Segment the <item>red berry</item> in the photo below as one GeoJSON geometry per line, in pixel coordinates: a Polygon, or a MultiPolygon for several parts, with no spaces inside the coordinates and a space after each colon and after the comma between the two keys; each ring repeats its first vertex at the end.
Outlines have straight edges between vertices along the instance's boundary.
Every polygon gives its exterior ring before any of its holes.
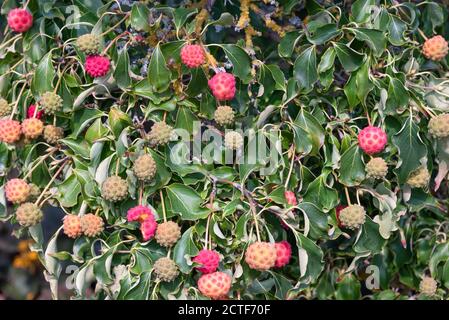
{"type": "Polygon", "coordinates": [[[8,21],[8,25],[13,31],[23,33],[21,32],[25,32],[31,28],[33,24],[33,18],[32,14],[25,9],[17,8],[11,10],[8,14],[7,21],[8,21]]]}
{"type": "Polygon", "coordinates": [[[294,192],[290,191],[285,191],[284,195],[286,199],[288,204],[294,206],[298,205],[297,204],[297,200],[295,195],[294,192]]]}
{"type": "Polygon", "coordinates": [[[198,270],[204,274],[215,272],[218,267],[220,259],[219,255],[216,251],[212,250],[202,249],[197,256],[193,258],[193,262],[195,262],[201,264],[201,268],[200,266],[196,267],[198,270]]]}
{"type": "Polygon", "coordinates": [[[340,212],[348,206],[342,205],[338,205],[336,208],[336,216],[338,224],[340,227],[343,226],[339,217],[340,217],[340,212]]]}
{"type": "Polygon", "coordinates": [[[141,227],[141,232],[144,240],[147,241],[151,239],[155,234],[157,227],[157,223],[152,215],[142,222],[141,227]]]}
{"type": "Polygon", "coordinates": [[[359,145],[362,150],[366,153],[371,155],[380,152],[384,149],[387,142],[387,136],[385,132],[381,128],[369,126],[361,130],[358,136],[359,145]]]}
{"type": "Polygon", "coordinates": [[[127,219],[129,222],[134,221],[144,222],[147,218],[152,217],[154,221],[154,217],[153,213],[150,208],[140,205],[139,205],[128,210],[127,215],[127,219]]]}
{"type": "Polygon", "coordinates": [[[288,264],[290,260],[291,256],[291,246],[288,242],[284,240],[275,244],[276,250],[276,256],[275,267],[279,268],[284,266],[288,264]]]}
{"type": "Polygon", "coordinates": [[[36,106],[35,104],[31,104],[28,109],[27,112],[27,118],[32,118],[34,117],[38,119],[41,119],[43,115],[43,110],[38,111],[36,114],[36,116],[34,116],[36,108],[36,106]]]}
{"type": "Polygon", "coordinates": [[[110,67],[110,62],[109,58],[102,56],[97,55],[93,55],[86,58],[85,67],[86,72],[93,78],[105,76],[109,71],[110,67]]]}
{"type": "Polygon", "coordinates": [[[205,61],[205,56],[203,48],[199,45],[185,45],[181,50],[180,54],[182,62],[188,67],[191,68],[195,68],[201,66],[205,61]]]}
{"type": "Polygon", "coordinates": [[[214,96],[217,100],[230,100],[234,98],[236,90],[236,83],[234,75],[224,72],[220,72],[213,76],[208,82],[209,87],[211,90],[214,96]]]}
{"type": "Polygon", "coordinates": [[[20,122],[14,120],[4,119],[0,121],[0,141],[6,143],[11,144],[18,141],[21,137],[22,129],[20,122]]]}

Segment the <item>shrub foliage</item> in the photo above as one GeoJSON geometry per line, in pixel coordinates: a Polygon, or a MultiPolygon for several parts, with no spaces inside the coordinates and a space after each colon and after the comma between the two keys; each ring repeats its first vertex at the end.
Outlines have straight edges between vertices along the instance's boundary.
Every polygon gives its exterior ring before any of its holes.
{"type": "Polygon", "coordinates": [[[365,295],[373,299],[446,298],[449,285],[448,199],[449,141],[449,92],[447,42],[449,31],[447,2],[353,0],[349,1],[282,0],[150,1],[52,0],[4,1],[1,8],[0,81],[0,152],[0,219],[15,224],[17,237],[31,236],[55,298],[68,266],[77,265],[70,287],[75,298],[120,299],[202,299],[206,298],[277,299],[315,298],[358,299],[365,295]],[[42,223],[53,216],[44,213],[49,206],[58,207],[67,215],[57,232],[48,239],[42,223]]]}

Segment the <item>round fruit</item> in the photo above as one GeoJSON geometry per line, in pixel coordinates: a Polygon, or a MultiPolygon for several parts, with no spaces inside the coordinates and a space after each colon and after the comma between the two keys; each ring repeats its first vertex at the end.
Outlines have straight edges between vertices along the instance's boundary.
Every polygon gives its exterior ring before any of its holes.
{"type": "Polygon", "coordinates": [[[225,139],[224,143],[226,148],[233,150],[237,150],[240,149],[243,145],[244,141],[242,135],[238,132],[234,131],[230,131],[225,134],[225,139]]]}
{"type": "Polygon", "coordinates": [[[197,263],[201,265],[196,267],[199,271],[205,274],[211,273],[216,271],[219,265],[220,257],[218,253],[216,252],[217,251],[204,249],[200,251],[196,257],[194,257],[192,261],[197,263]]]}
{"type": "Polygon", "coordinates": [[[0,118],[10,115],[11,111],[12,110],[10,105],[8,103],[6,99],[0,98],[0,118]]]}
{"type": "Polygon", "coordinates": [[[155,238],[158,244],[165,247],[170,247],[174,245],[178,240],[181,236],[181,230],[180,226],[176,223],[172,221],[168,221],[162,223],[158,225],[156,232],[155,238]]]}
{"type": "Polygon", "coordinates": [[[181,50],[180,54],[182,62],[188,67],[191,68],[195,68],[201,66],[205,61],[205,56],[203,48],[199,45],[185,45],[181,50]]]}
{"type": "Polygon", "coordinates": [[[41,135],[43,131],[44,126],[42,121],[36,118],[28,118],[23,121],[22,126],[22,131],[26,138],[31,139],[35,139],[41,135]]]}
{"type": "Polygon", "coordinates": [[[20,225],[26,227],[34,226],[35,225],[41,222],[43,217],[43,213],[41,210],[37,205],[33,203],[28,202],[19,206],[16,212],[16,218],[20,225]]]}
{"type": "Polygon", "coordinates": [[[358,136],[359,145],[362,150],[366,153],[371,155],[372,154],[378,153],[384,150],[385,146],[387,142],[387,136],[385,132],[381,128],[369,126],[361,130],[358,136]]]}
{"type": "Polygon", "coordinates": [[[81,220],[79,216],[70,214],[72,215],[66,215],[63,220],[63,232],[69,237],[74,239],[77,238],[82,235],[83,232],[81,226],[81,220]]]}
{"type": "Polygon", "coordinates": [[[229,106],[219,106],[215,112],[214,114],[214,118],[217,123],[222,126],[231,125],[234,121],[235,115],[233,109],[229,106]]]}
{"type": "Polygon", "coordinates": [[[437,283],[432,277],[424,276],[419,285],[419,289],[420,293],[429,296],[434,296],[437,290],[437,283]]]}
{"type": "Polygon", "coordinates": [[[284,240],[275,244],[276,250],[276,256],[275,267],[279,268],[284,266],[288,264],[290,260],[292,249],[291,251],[291,246],[288,242],[284,240]]]}
{"type": "Polygon", "coordinates": [[[150,154],[146,154],[139,156],[134,163],[133,170],[135,175],[139,180],[144,181],[148,181],[154,178],[155,175],[157,170],[156,163],[153,158],[150,154]]]}
{"type": "Polygon", "coordinates": [[[245,256],[245,260],[251,269],[262,271],[266,271],[275,266],[276,258],[277,257],[275,244],[267,242],[255,242],[248,247],[245,256]]]}
{"type": "Polygon", "coordinates": [[[151,215],[142,222],[141,225],[140,229],[144,240],[146,241],[150,240],[154,236],[158,225],[154,218],[155,217],[151,215]]]}
{"type": "Polygon", "coordinates": [[[297,200],[295,195],[294,192],[290,191],[286,191],[285,190],[284,195],[286,199],[288,204],[294,206],[298,205],[297,204],[297,200]]]}
{"type": "Polygon", "coordinates": [[[446,114],[441,114],[433,118],[429,121],[428,130],[431,135],[435,138],[444,138],[449,136],[449,114],[445,113],[446,114]]]}
{"type": "Polygon", "coordinates": [[[162,145],[166,144],[170,141],[173,134],[173,128],[165,123],[164,121],[160,121],[162,122],[158,122],[154,123],[152,127],[150,132],[147,137],[151,144],[156,145],[162,145]]]}
{"type": "Polygon", "coordinates": [[[340,211],[339,218],[343,226],[349,229],[357,229],[359,228],[365,223],[366,217],[365,209],[362,206],[358,205],[350,205],[340,211]]]}
{"type": "Polygon", "coordinates": [[[42,110],[40,110],[36,112],[36,105],[35,104],[31,104],[28,108],[27,113],[27,118],[34,118],[41,119],[43,115],[44,111],[42,110]],[[36,116],[35,114],[36,113],[36,116]]]}
{"type": "Polygon", "coordinates": [[[7,182],[5,186],[5,193],[7,200],[15,204],[23,203],[24,202],[28,200],[30,193],[30,186],[23,179],[19,179],[15,178],[17,179],[12,179],[7,182]]]}
{"type": "Polygon", "coordinates": [[[223,298],[228,295],[231,285],[232,280],[230,276],[223,272],[212,272],[214,273],[204,274],[199,278],[198,283],[198,287],[200,291],[203,295],[212,299],[218,299],[223,298]]]}
{"type": "Polygon", "coordinates": [[[428,184],[430,179],[430,174],[426,167],[422,166],[416,170],[411,173],[410,174],[408,179],[407,182],[411,187],[416,188],[423,188],[427,187],[428,184]]]}
{"type": "Polygon", "coordinates": [[[179,274],[178,269],[174,261],[167,257],[163,257],[159,259],[154,263],[154,271],[156,275],[161,281],[170,282],[174,280],[178,275],[179,274]]]}
{"type": "Polygon", "coordinates": [[[80,218],[81,229],[84,235],[88,237],[95,237],[101,234],[101,233],[104,229],[104,223],[101,217],[95,215],[91,213],[84,215],[80,218]]]}
{"type": "Polygon", "coordinates": [[[60,139],[64,138],[64,131],[62,128],[51,125],[48,125],[44,127],[44,130],[43,135],[45,141],[50,144],[56,144],[60,139]]]}
{"type": "Polygon", "coordinates": [[[104,181],[102,185],[102,196],[106,201],[116,202],[124,200],[128,195],[128,185],[127,181],[118,176],[111,176],[104,181]]]}
{"type": "Polygon", "coordinates": [[[387,164],[384,159],[383,159],[379,157],[375,157],[377,158],[372,158],[366,165],[365,169],[368,177],[370,178],[371,177],[377,179],[383,179],[386,175],[388,171],[388,167],[387,164]]]}
{"type": "Polygon", "coordinates": [[[0,141],[3,142],[10,144],[17,142],[20,138],[21,137],[22,129],[21,125],[18,121],[6,119],[1,119],[0,122],[0,141]]]}
{"type": "Polygon", "coordinates": [[[444,59],[448,52],[448,42],[440,35],[438,35],[433,37],[426,40],[423,46],[422,51],[423,55],[428,59],[435,61],[439,61],[443,59],[444,59]]]}
{"type": "Polygon", "coordinates": [[[142,222],[146,220],[147,218],[152,217],[154,220],[154,215],[150,208],[140,205],[137,206],[132,208],[128,210],[127,215],[127,219],[129,222],[136,221],[142,222]]]}
{"type": "Polygon", "coordinates": [[[11,10],[8,14],[7,19],[8,25],[13,31],[21,33],[25,32],[31,28],[33,24],[33,17],[31,13],[25,9],[20,8],[16,8],[11,10]]]}
{"type": "Polygon", "coordinates": [[[92,55],[94,56],[89,56],[86,58],[85,67],[86,73],[90,76],[94,78],[101,77],[105,76],[109,71],[110,67],[110,62],[109,58],[103,56],[97,55],[92,55]]]}
{"type": "Polygon", "coordinates": [[[53,114],[57,112],[62,108],[63,104],[63,99],[57,94],[53,92],[50,91],[44,92],[40,98],[40,104],[46,114],[53,114]]]}
{"type": "Polygon", "coordinates": [[[211,89],[212,93],[216,99],[220,101],[225,100],[231,100],[234,98],[236,90],[236,81],[234,75],[225,72],[221,72],[214,75],[208,82],[209,88],[211,89]]]}
{"type": "Polygon", "coordinates": [[[97,35],[91,34],[84,34],[77,39],[76,44],[81,51],[87,55],[96,55],[99,53],[100,49],[100,39],[97,35]]]}

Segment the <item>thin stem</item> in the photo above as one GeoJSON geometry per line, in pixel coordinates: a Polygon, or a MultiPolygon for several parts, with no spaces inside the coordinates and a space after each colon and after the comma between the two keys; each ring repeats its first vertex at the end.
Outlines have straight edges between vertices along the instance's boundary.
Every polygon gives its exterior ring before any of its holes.
{"type": "Polygon", "coordinates": [[[359,191],[360,190],[356,189],[356,194],[357,202],[359,206],[361,205],[359,195],[359,191]]]}
{"type": "Polygon", "coordinates": [[[142,180],[140,187],[139,196],[139,205],[142,205],[143,194],[144,184],[142,180]]]}
{"type": "Polygon", "coordinates": [[[286,190],[288,188],[289,180],[290,180],[293,169],[295,157],[295,152],[294,154],[295,146],[293,145],[291,146],[292,154],[289,172],[284,186],[286,190]]]}
{"type": "Polygon", "coordinates": [[[259,228],[257,217],[257,214],[256,209],[254,203],[250,202],[250,206],[254,221],[255,224],[257,239],[259,243],[261,240],[259,228]]]}
{"type": "Polygon", "coordinates": [[[160,190],[160,196],[163,212],[163,216],[164,222],[167,222],[166,213],[165,205],[163,195],[162,190],[160,190]]]}
{"type": "Polygon", "coordinates": [[[115,173],[117,177],[119,173],[120,162],[120,158],[118,157],[116,161],[116,168],[115,173]]]}
{"type": "Polygon", "coordinates": [[[36,201],[35,203],[38,207],[40,201],[43,197],[46,192],[57,177],[62,171],[67,163],[69,162],[69,159],[66,159],[62,164],[55,174],[53,176],[42,192],[41,194],[36,201]]]}
{"type": "Polygon", "coordinates": [[[205,236],[205,244],[204,248],[206,249],[208,248],[209,234],[209,228],[210,224],[211,214],[209,214],[207,220],[205,236]]]}
{"type": "Polygon", "coordinates": [[[344,187],[346,198],[349,206],[350,204],[351,206],[351,202],[348,189],[347,187],[344,187]]]}
{"type": "Polygon", "coordinates": [[[54,149],[42,157],[27,173],[23,178],[23,180],[25,180],[29,177],[30,177],[34,170],[44,161],[57,150],[55,147],[54,149]]]}
{"type": "Polygon", "coordinates": [[[25,82],[17,98],[16,103],[15,103],[12,111],[10,117],[10,119],[13,119],[14,116],[17,111],[18,105],[20,101],[22,95],[27,85],[27,83],[25,82]]]}
{"type": "Polygon", "coordinates": [[[112,31],[122,23],[129,17],[130,13],[126,13],[124,18],[123,18],[117,23],[113,26],[101,34],[100,33],[100,37],[102,37],[108,33],[112,31]]]}

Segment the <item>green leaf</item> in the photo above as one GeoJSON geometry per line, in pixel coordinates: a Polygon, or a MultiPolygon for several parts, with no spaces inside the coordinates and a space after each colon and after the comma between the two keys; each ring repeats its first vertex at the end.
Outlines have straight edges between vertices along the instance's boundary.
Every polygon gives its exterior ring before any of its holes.
{"type": "Polygon", "coordinates": [[[375,4],[375,0],[358,0],[353,3],[351,7],[352,17],[355,22],[360,23],[367,22],[369,19],[372,13],[372,8],[375,4]]]}
{"type": "Polygon", "coordinates": [[[131,83],[131,79],[129,73],[129,57],[128,52],[126,48],[125,48],[119,52],[116,64],[116,67],[113,74],[118,86],[123,89],[129,87],[131,83]]]}
{"type": "Polygon", "coordinates": [[[390,77],[390,80],[388,90],[388,98],[386,104],[386,112],[390,114],[395,114],[402,107],[408,106],[409,98],[409,94],[404,85],[400,80],[396,78],[390,77]]]}
{"type": "Polygon", "coordinates": [[[55,73],[52,61],[52,52],[50,51],[42,58],[37,67],[34,74],[31,85],[31,89],[34,95],[39,95],[47,91],[53,91],[53,80],[55,76],[55,73]]]}
{"type": "Polygon", "coordinates": [[[355,144],[345,151],[341,157],[340,162],[340,170],[339,181],[346,186],[350,187],[359,185],[364,180],[365,176],[365,166],[362,160],[362,153],[360,149],[357,144],[355,144]]]}
{"type": "Polygon", "coordinates": [[[58,185],[57,184],[58,194],[56,197],[61,205],[68,208],[73,207],[78,204],[78,198],[81,192],[81,186],[76,176],[77,175],[71,175],[62,183],[58,185]]]}
{"type": "Polygon", "coordinates": [[[320,62],[318,66],[318,72],[321,73],[325,72],[325,71],[329,70],[334,67],[334,63],[336,55],[335,50],[332,48],[334,47],[329,47],[322,56],[320,62]]]}
{"type": "Polygon", "coordinates": [[[171,77],[171,73],[166,64],[165,58],[164,57],[158,44],[158,46],[154,49],[149,65],[148,74],[148,78],[152,87],[155,92],[162,92],[168,89],[170,83],[171,77]]]}
{"type": "Polygon", "coordinates": [[[131,12],[130,21],[131,26],[135,29],[139,31],[148,31],[150,30],[149,21],[150,12],[148,8],[145,4],[141,3],[136,3],[136,1],[133,5],[131,12]]]}
{"type": "Polygon", "coordinates": [[[421,161],[426,160],[427,154],[427,148],[421,139],[419,133],[419,127],[414,122],[412,116],[409,116],[404,123],[401,129],[392,139],[393,144],[398,148],[399,158],[398,164],[395,170],[398,178],[398,182],[402,184],[406,182],[410,173],[421,166],[421,161]]]}
{"type": "Polygon", "coordinates": [[[336,190],[332,188],[327,185],[326,181],[327,175],[323,174],[310,183],[304,196],[304,201],[309,202],[315,204],[319,208],[326,212],[336,207],[338,203],[338,194],[336,190]]]}
{"type": "Polygon", "coordinates": [[[189,274],[192,270],[194,264],[188,265],[186,258],[190,259],[198,254],[199,250],[195,244],[193,240],[193,233],[194,227],[190,227],[190,228],[186,230],[183,234],[181,238],[176,244],[174,248],[173,255],[174,260],[178,266],[181,272],[185,274],[189,274]]]}
{"type": "Polygon", "coordinates": [[[227,57],[231,62],[233,66],[233,74],[239,78],[243,83],[247,84],[252,79],[251,74],[251,60],[246,51],[237,45],[231,44],[212,44],[209,46],[217,46],[222,48],[227,57]]]}
{"type": "Polygon", "coordinates": [[[357,90],[356,91],[357,96],[363,105],[366,105],[366,99],[369,93],[370,92],[374,89],[374,85],[371,81],[370,76],[370,59],[367,59],[366,61],[360,68],[356,73],[355,80],[357,90]]]}
{"type": "Polygon", "coordinates": [[[183,220],[196,220],[205,218],[209,214],[210,210],[201,207],[203,200],[200,196],[195,190],[188,186],[182,185],[184,184],[175,183],[165,188],[169,199],[170,207],[173,213],[180,215],[183,220]]]}
{"type": "Polygon", "coordinates": [[[197,9],[193,8],[187,8],[179,7],[174,10],[173,15],[174,23],[177,30],[179,33],[180,28],[182,28],[185,23],[186,23],[187,19],[196,13],[197,13],[197,9]]]}
{"type": "Polygon", "coordinates": [[[387,41],[385,35],[382,31],[374,29],[360,28],[349,28],[355,35],[358,40],[363,41],[373,50],[375,56],[380,57],[385,50],[387,41]]]}
{"type": "MultiPolygon", "coordinates": [[[[317,154],[324,143],[325,133],[323,128],[315,117],[306,111],[302,107],[296,118],[294,124],[298,126],[306,132],[307,132],[307,137],[311,143],[312,143],[313,147],[311,151],[312,154],[317,154]]],[[[307,146],[308,142],[303,142],[302,144],[306,151],[309,147],[307,146]]],[[[300,138],[299,134],[297,138],[300,138]]]]}
{"type": "Polygon", "coordinates": [[[406,31],[407,27],[406,23],[401,20],[395,16],[394,15],[390,15],[390,19],[388,27],[389,35],[388,40],[389,38],[390,43],[396,46],[400,46],[400,45],[404,44],[404,32],[406,31]]]}
{"type": "Polygon", "coordinates": [[[366,220],[364,224],[361,228],[361,233],[357,241],[354,245],[354,251],[358,253],[365,253],[369,252],[371,254],[379,253],[382,249],[386,241],[380,234],[379,229],[379,225],[373,221],[369,216],[366,216],[366,220]]]}
{"type": "Polygon", "coordinates": [[[313,45],[305,50],[299,55],[294,64],[294,76],[300,87],[304,88],[306,90],[311,90],[314,84],[318,79],[317,69],[316,54],[316,49],[313,45]]]}
{"type": "Polygon", "coordinates": [[[283,37],[278,46],[278,52],[280,56],[285,58],[289,58],[291,57],[295,47],[300,38],[302,34],[297,31],[293,31],[288,33],[283,37]]]}
{"type": "Polygon", "coordinates": [[[363,62],[364,58],[364,55],[357,52],[346,45],[339,43],[333,43],[337,56],[340,62],[344,68],[347,72],[352,72],[356,70],[360,67],[363,62]]]}
{"type": "Polygon", "coordinates": [[[317,28],[311,32],[307,34],[307,38],[312,44],[317,45],[321,45],[334,38],[341,34],[341,31],[337,29],[337,25],[335,24],[326,24],[317,28]]]}
{"type": "Polygon", "coordinates": [[[92,144],[93,143],[97,140],[103,138],[109,131],[104,125],[99,117],[89,128],[86,132],[85,137],[86,141],[92,144]]]}
{"type": "Polygon", "coordinates": [[[343,279],[337,282],[336,285],[335,298],[338,300],[356,300],[360,299],[361,295],[361,284],[354,275],[350,274],[345,274],[347,275],[343,275],[343,279]]]}

